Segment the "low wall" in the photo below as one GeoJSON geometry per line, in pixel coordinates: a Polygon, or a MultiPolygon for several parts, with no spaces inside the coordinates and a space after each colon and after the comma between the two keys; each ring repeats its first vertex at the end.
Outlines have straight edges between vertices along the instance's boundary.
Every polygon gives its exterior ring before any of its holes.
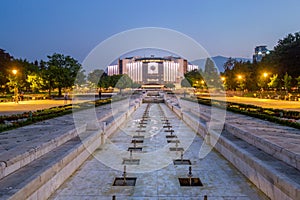
{"type": "Polygon", "coordinates": [[[51,140],[38,146],[31,148],[31,150],[26,152],[22,154],[20,154],[15,157],[8,159],[10,160],[2,161],[0,159],[0,179],[1,179],[5,177],[14,172],[22,167],[35,160],[47,153],[66,142],[67,141],[75,137],[82,132],[84,132],[86,128],[87,127],[83,126],[77,129],[71,130],[57,138],[51,140]]]}

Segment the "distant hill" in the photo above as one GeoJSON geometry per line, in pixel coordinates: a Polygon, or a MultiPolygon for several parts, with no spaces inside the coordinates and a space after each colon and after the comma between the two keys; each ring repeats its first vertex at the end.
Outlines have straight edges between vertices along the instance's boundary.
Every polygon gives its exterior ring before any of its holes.
{"type": "MultiPolygon", "coordinates": [[[[216,66],[220,72],[224,72],[224,68],[223,67],[225,63],[229,58],[230,57],[218,56],[214,56],[216,57],[211,57],[211,58],[214,62],[216,66]]],[[[204,69],[205,65],[206,59],[199,59],[197,60],[191,61],[192,64],[197,65],[200,67],[198,68],[204,69]]],[[[252,62],[252,59],[244,58],[232,58],[235,59],[238,61],[242,61],[245,62],[249,61],[252,62]]]]}

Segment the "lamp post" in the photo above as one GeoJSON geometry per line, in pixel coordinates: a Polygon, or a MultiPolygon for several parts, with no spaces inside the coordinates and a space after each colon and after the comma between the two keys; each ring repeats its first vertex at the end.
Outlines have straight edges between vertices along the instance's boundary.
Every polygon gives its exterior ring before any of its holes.
{"type": "MultiPolygon", "coordinates": [[[[263,72],[262,75],[262,80],[263,78],[262,82],[261,93],[265,92],[264,91],[264,88],[266,84],[267,76],[268,78],[268,73],[267,72],[263,72]]],[[[267,90],[267,87],[266,88],[267,90]]],[[[262,94],[261,95],[262,97],[262,94]]]]}
{"type": "Polygon", "coordinates": [[[241,91],[241,95],[243,95],[243,91],[245,87],[245,80],[244,75],[239,74],[238,76],[237,74],[237,79],[238,89],[239,87],[241,91]]]}
{"type": "Polygon", "coordinates": [[[16,77],[18,71],[15,69],[11,71],[13,72],[11,73],[13,73],[15,77],[14,90],[14,102],[17,103],[18,103],[18,91],[16,77]]]}

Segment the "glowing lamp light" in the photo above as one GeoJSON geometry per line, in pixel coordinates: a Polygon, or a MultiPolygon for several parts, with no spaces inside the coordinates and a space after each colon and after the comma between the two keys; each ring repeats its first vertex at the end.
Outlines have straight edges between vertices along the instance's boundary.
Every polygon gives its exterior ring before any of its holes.
{"type": "Polygon", "coordinates": [[[15,76],[17,74],[17,70],[13,69],[15,70],[12,70],[12,72],[15,76]]]}

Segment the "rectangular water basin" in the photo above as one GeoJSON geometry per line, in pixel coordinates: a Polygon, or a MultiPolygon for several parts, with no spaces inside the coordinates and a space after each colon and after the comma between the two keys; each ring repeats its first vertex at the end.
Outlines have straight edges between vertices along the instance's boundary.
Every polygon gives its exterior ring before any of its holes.
{"type": "Polygon", "coordinates": [[[122,177],[116,177],[114,181],[113,186],[135,186],[136,180],[138,178],[134,177],[130,177],[126,178],[126,182],[124,182],[124,178],[122,177]]]}

